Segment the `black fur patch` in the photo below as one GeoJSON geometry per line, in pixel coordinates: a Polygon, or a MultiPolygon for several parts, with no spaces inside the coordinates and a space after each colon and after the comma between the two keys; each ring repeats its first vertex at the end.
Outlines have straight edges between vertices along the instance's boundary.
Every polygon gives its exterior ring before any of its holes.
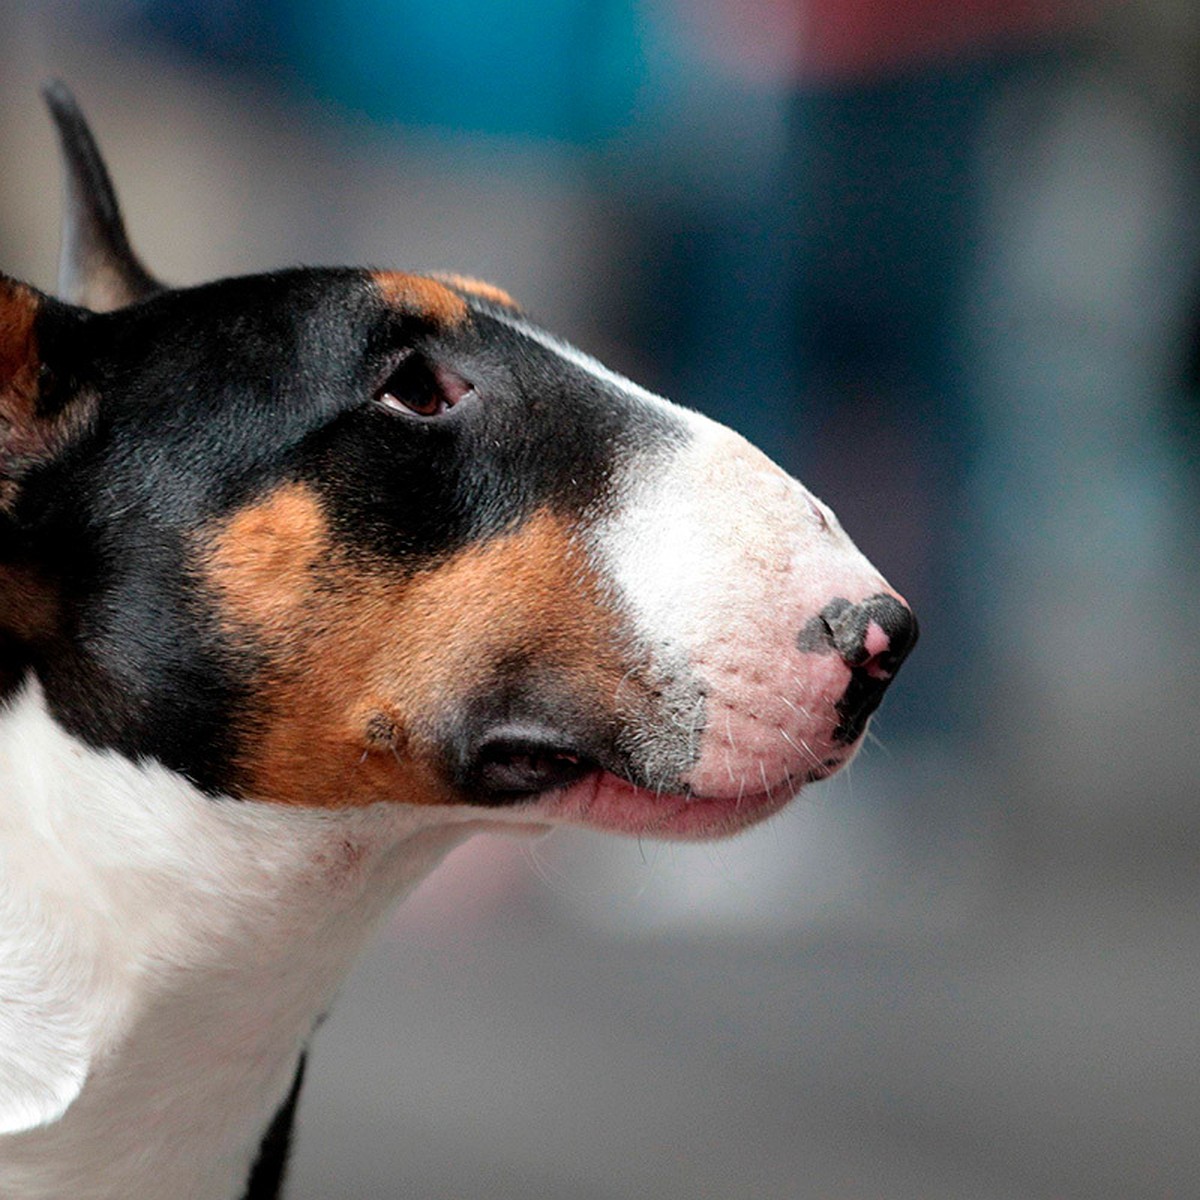
{"type": "Polygon", "coordinates": [[[302,1055],[288,1096],[268,1127],[249,1177],[243,1200],[277,1200],[282,1194],[290,1152],[293,1128],[306,1068],[307,1055],[302,1055]]]}
{"type": "Polygon", "coordinates": [[[282,272],[161,293],[136,306],[78,320],[69,342],[47,342],[48,363],[58,379],[92,389],[99,401],[94,427],[56,460],[32,472],[6,537],[37,548],[35,565],[60,597],[64,623],[49,643],[3,650],[3,681],[19,675],[18,661],[38,672],[55,718],[90,744],[157,760],[214,794],[232,788],[234,760],[250,707],[254,665],[247,650],[227,644],[205,592],[190,570],[196,532],[285,482],[300,481],[317,492],[341,547],[371,569],[401,574],[429,568],[468,544],[516,528],[538,508],[566,515],[603,511],[617,462],[688,436],[672,419],[598,379],[476,303],[466,320],[447,327],[387,305],[365,271],[333,269],[282,272]],[[375,394],[405,352],[455,372],[475,391],[442,415],[428,418],[394,412],[375,402],[375,394]]]}

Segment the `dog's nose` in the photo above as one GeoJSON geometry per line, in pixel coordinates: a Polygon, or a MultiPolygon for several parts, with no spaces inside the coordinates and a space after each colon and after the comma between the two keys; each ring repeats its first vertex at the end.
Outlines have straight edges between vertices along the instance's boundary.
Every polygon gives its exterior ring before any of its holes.
{"type": "Polygon", "coordinates": [[[845,598],[835,598],[804,626],[799,639],[800,649],[820,653],[836,652],[851,670],[850,682],[836,705],[839,722],[834,732],[835,740],[847,744],[854,742],[862,733],[869,718],[878,706],[894,675],[917,642],[919,631],[916,619],[910,608],[896,596],[881,592],[855,605],[845,598]]]}
{"type": "Polygon", "coordinates": [[[819,618],[826,628],[833,647],[852,670],[861,671],[886,685],[915,645],[919,632],[916,619],[910,608],[897,597],[887,594],[878,594],[856,605],[837,598],[823,609],[819,618]]]}

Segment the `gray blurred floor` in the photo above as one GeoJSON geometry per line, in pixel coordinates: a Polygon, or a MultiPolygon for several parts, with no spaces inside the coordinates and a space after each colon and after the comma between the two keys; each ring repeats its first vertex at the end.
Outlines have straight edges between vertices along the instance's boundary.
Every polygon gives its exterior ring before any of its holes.
{"type": "Polygon", "coordinates": [[[562,918],[545,896],[448,930],[394,926],[357,971],[318,1039],[302,1108],[291,1195],[296,1200],[381,1197],[448,1198],[768,1197],[789,1200],[1189,1197],[1200,1194],[1200,1054],[1196,1034],[1200,929],[1191,879],[1173,884],[1160,873],[1152,887],[1051,879],[1013,884],[951,933],[870,938],[829,930],[814,935],[617,938],[562,918]]]}

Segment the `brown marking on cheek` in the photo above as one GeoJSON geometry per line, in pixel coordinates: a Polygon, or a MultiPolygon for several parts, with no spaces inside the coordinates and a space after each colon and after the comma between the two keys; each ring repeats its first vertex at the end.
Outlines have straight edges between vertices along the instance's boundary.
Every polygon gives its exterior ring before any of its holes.
{"type": "Polygon", "coordinates": [[[205,549],[206,574],[223,598],[225,614],[233,626],[269,631],[285,631],[298,608],[304,605],[313,591],[315,566],[328,550],[328,529],[316,494],[302,484],[285,484],[264,499],[241,510],[227,520],[205,549]]]}
{"type": "Polygon", "coordinates": [[[47,431],[42,428],[46,423],[39,421],[36,412],[40,360],[34,328],[39,302],[35,293],[24,285],[0,279],[0,508],[10,506],[16,496],[18,475],[25,462],[36,458],[45,448],[47,431]]]}
{"type": "Polygon", "coordinates": [[[510,294],[498,286],[475,278],[454,273],[437,272],[432,277],[461,292],[518,311],[520,307],[510,294]]]}
{"type": "Polygon", "coordinates": [[[34,331],[34,324],[40,305],[36,293],[24,285],[11,281],[0,279],[0,388],[6,394],[11,392],[29,399],[36,396],[37,371],[39,359],[34,331]]]}
{"type": "Polygon", "coordinates": [[[467,304],[462,297],[434,278],[400,272],[372,272],[372,280],[389,306],[402,311],[424,317],[443,327],[452,327],[464,321],[468,314],[467,304]]]}
{"type": "Polygon", "coordinates": [[[627,666],[619,620],[601,600],[602,590],[584,553],[560,519],[541,511],[511,534],[473,545],[437,566],[405,578],[389,563],[365,568],[331,541],[321,521],[314,537],[314,497],[304,489],[283,488],[261,504],[236,515],[208,539],[200,566],[218,602],[227,634],[253,648],[264,663],[255,687],[254,713],[239,761],[243,794],[282,803],[335,807],[399,800],[419,804],[453,804],[462,800],[445,779],[436,736],[443,723],[492,684],[500,665],[520,656],[568,680],[584,707],[611,708],[627,666]],[[260,563],[255,547],[261,543],[266,556],[260,563]]]}
{"type": "Polygon", "coordinates": [[[42,575],[30,567],[14,564],[2,564],[0,568],[0,629],[23,643],[37,643],[53,635],[59,627],[60,601],[58,594],[42,575]]]}
{"type": "MultiPolygon", "coordinates": [[[[48,416],[39,411],[41,362],[35,326],[41,304],[38,294],[24,285],[0,278],[0,511],[11,507],[17,498],[22,475],[31,466],[54,456],[94,410],[94,398],[86,393],[75,398],[60,412],[48,416]]],[[[38,572],[25,564],[8,560],[0,566],[0,694],[16,681],[31,647],[52,637],[59,625],[59,596],[53,586],[38,572]]]]}
{"type": "Polygon", "coordinates": [[[31,658],[31,651],[50,642],[60,631],[61,598],[57,590],[38,571],[24,564],[7,563],[0,565],[0,700],[20,681],[31,658]]]}
{"type": "Polygon", "coordinates": [[[34,291],[24,285],[0,278],[0,509],[11,507],[16,498],[21,478],[30,467],[55,458],[67,444],[88,426],[96,409],[96,397],[87,389],[81,390],[51,412],[42,412],[41,361],[35,327],[42,301],[34,291]]]}

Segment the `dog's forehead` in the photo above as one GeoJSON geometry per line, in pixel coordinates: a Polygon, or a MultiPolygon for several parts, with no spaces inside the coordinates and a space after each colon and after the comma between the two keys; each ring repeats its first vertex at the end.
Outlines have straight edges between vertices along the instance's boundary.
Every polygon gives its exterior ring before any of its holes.
{"type": "Polygon", "coordinates": [[[254,394],[262,398],[293,397],[296,390],[284,386],[291,377],[302,388],[311,381],[343,374],[349,377],[377,368],[400,349],[417,345],[438,355],[472,358],[480,370],[537,365],[526,379],[546,384],[552,378],[629,395],[643,391],[535,325],[503,288],[466,276],[350,268],[299,268],[162,291],[145,302],[99,317],[92,346],[98,361],[119,364],[119,381],[129,381],[138,362],[151,376],[187,373],[188,387],[171,398],[181,403],[233,381],[260,382],[254,394]]]}
{"type": "MultiPolygon", "coordinates": [[[[164,338],[177,347],[192,342],[199,356],[220,342],[284,354],[301,352],[335,361],[344,347],[359,350],[363,339],[391,326],[445,333],[465,324],[470,311],[465,297],[432,277],[400,272],[332,267],[291,269],[222,279],[190,287],[164,290],[144,301],[101,317],[100,338],[112,338],[117,355],[126,363],[139,356],[156,361],[164,338]]],[[[214,375],[234,364],[216,359],[207,365],[214,375]]]]}
{"type": "Polygon", "coordinates": [[[511,401],[520,408],[503,432],[516,444],[520,434],[580,434],[580,424],[613,437],[629,426],[630,408],[639,409],[639,435],[677,424],[657,398],[647,406],[648,393],[534,325],[501,289],[461,276],[438,277],[352,268],[301,268],[161,292],[143,303],[95,318],[93,340],[102,403],[124,423],[121,433],[144,444],[150,426],[173,427],[176,440],[202,441],[207,434],[253,421],[257,448],[281,442],[370,400],[399,355],[414,348],[461,372],[492,401],[511,401]],[[546,399],[558,402],[551,410],[540,407],[546,399]]]}

